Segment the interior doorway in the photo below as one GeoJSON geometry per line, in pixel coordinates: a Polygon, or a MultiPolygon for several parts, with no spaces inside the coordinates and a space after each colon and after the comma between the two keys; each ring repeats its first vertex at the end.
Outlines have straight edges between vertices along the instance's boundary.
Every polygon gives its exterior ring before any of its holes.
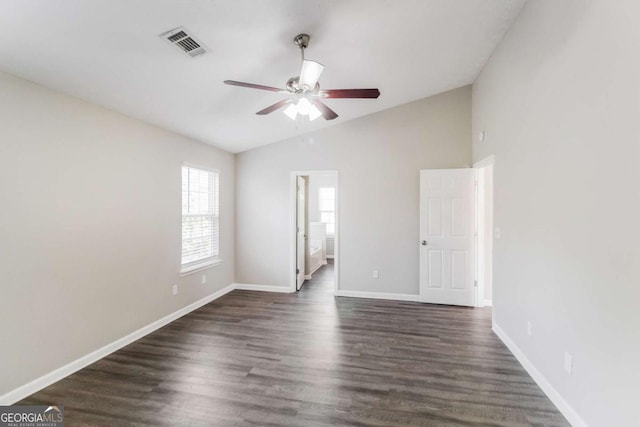
{"type": "Polygon", "coordinates": [[[494,184],[493,180],[495,159],[494,156],[490,156],[474,164],[476,184],[476,194],[475,198],[476,202],[476,222],[475,226],[476,230],[476,270],[475,274],[477,282],[477,293],[476,301],[478,307],[493,306],[493,216],[494,184]]]}
{"type": "Polygon", "coordinates": [[[339,251],[338,171],[291,171],[290,178],[291,222],[290,256],[290,263],[291,275],[290,288],[292,292],[303,290],[310,287],[334,294],[338,290],[339,251]]]}
{"type": "Polygon", "coordinates": [[[420,170],[420,301],[428,303],[482,307],[493,306],[493,179],[494,157],[490,156],[474,165],[473,169],[420,170]]]}

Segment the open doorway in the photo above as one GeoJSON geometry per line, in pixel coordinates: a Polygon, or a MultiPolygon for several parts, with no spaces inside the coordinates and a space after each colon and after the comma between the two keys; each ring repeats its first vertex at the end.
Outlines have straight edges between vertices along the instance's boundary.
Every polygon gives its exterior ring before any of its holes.
{"type": "Polygon", "coordinates": [[[476,304],[479,307],[492,306],[493,302],[493,190],[494,156],[490,156],[474,164],[476,179],[476,270],[477,289],[476,304]]]}
{"type": "Polygon", "coordinates": [[[335,294],[338,287],[338,229],[338,171],[293,171],[290,176],[291,220],[290,258],[291,278],[290,285],[291,291],[318,292],[335,294]]]}

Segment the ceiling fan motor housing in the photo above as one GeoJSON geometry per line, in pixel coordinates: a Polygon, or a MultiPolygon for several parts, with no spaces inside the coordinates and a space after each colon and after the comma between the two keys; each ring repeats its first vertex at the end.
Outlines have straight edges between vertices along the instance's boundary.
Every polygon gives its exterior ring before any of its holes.
{"type": "Polygon", "coordinates": [[[310,39],[310,35],[306,34],[303,33],[298,35],[293,40],[296,45],[302,49],[306,49],[308,47],[310,39]]]}
{"type": "Polygon", "coordinates": [[[287,82],[286,87],[289,92],[297,94],[310,93],[318,93],[320,88],[319,82],[318,82],[312,90],[305,85],[299,85],[299,76],[290,78],[287,82]]]}

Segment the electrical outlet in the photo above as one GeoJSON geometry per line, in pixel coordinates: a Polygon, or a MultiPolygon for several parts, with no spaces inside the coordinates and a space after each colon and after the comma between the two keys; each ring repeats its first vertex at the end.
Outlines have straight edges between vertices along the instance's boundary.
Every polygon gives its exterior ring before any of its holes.
{"type": "Polygon", "coordinates": [[[176,284],[175,283],[172,287],[172,291],[173,295],[177,295],[178,293],[178,285],[176,284]]]}
{"type": "Polygon", "coordinates": [[[379,278],[379,274],[378,270],[373,270],[373,275],[371,276],[375,279],[378,279],[379,278]]]}
{"type": "Polygon", "coordinates": [[[495,227],[494,232],[494,239],[498,240],[501,239],[501,231],[500,227],[495,227]]]}
{"type": "Polygon", "coordinates": [[[207,278],[206,274],[203,274],[201,278],[201,282],[202,284],[206,284],[207,280],[207,278]]]}
{"type": "Polygon", "coordinates": [[[528,336],[532,336],[532,324],[529,320],[527,323],[527,332],[528,336]]]}
{"type": "Polygon", "coordinates": [[[564,368],[567,374],[572,375],[573,361],[572,355],[567,352],[565,352],[564,361],[564,368]]]}

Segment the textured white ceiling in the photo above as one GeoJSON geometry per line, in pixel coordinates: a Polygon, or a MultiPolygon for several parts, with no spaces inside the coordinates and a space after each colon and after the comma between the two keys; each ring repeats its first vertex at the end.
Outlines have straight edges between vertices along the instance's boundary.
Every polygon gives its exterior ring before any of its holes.
{"type": "Polygon", "coordinates": [[[527,0],[124,0],[1,0],[0,5],[0,69],[16,75],[233,152],[238,152],[339,123],[471,83],[527,0]],[[281,99],[280,94],[223,85],[223,80],[230,79],[280,87],[300,70],[300,54],[291,39],[302,31],[313,36],[306,57],[323,63],[326,67],[320,81],[322,88],[359,88],[378,87],[382,94],[377,100],[326,100],[341,117],[332,121],[294,122],[279,111],[266,116],[255,116],[255,112],[281,99]],[[178,26],[184,26],[206,44],[210,52],[200,57],[191,58],[157,36],[178,26]]]}

